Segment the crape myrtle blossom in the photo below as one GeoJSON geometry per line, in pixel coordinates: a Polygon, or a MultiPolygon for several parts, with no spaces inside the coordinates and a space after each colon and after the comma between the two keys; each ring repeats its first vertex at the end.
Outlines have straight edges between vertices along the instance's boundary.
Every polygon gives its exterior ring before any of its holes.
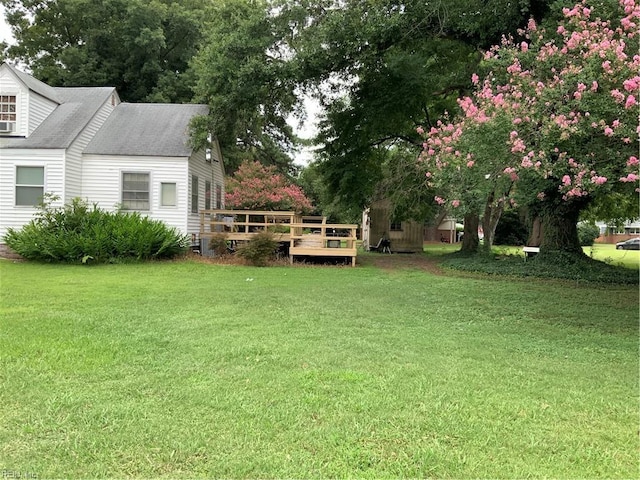
{"type": "Polygon", "coordinates": [[[233,176],[227,179],[225,202],[226,206],[231,208],[269,210],[291,210],[304,213],[310,212],[313,207],[310,201],[305,195],[301,188],[290,183],[283,175],[276,173],[275,167],[262,165],[258,162],[243,162],[233,176]]]}
{"type": "Polygon", "coordinates": [[[473,95],[459,99],[460,115],[440,122],[432,129],[419,129],[424,135],[424,149],[418,161],[430,174],[429,182],[438,190],[438,203],[476,210],[483,208],[482,198],[494,201],[519,198],[521,204],[532,205],[559,202],[583,208],[595,198],[615,191],[633,193],[640,179],[638,153],[640,98],[640,9],[639,0],[620,0],[618,7],[619,16],[610,20],[600,20],[595,9],[583,2],[562,10],[564,19],[554,32],[549,33],[531,21],[521,35],[528,40],[515,41],[507,38],[486,53],[484,63],[489,74],[482,80],[476,73],[471,77],[476,89],[473,95]]]}

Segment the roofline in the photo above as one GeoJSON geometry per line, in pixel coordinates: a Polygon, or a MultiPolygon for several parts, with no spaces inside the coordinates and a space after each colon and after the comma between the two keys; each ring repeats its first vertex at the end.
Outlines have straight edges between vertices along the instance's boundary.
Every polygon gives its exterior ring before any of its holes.
{"type": "Polygon", "coordinates": [[[60,99],[53,91],[48,94],[46,94],[38,90],[31,87],[26,83],[22,77],[24,75],[30,77],[31,79],[39,84],[42,84],[44,88],[53,90],[54,88],[39,80],[34,77],[19,70],[10,64],[5,60],[0,66],[1,69],[4,65],[18,82],[19,82],[28,90],[37,94],[43,98],[45,98],[58,104],[59,105],[62,103],[60,99]]]}
{"type": "MultiPolygon", "coordinates": [[[[79,131],[77,135],[72,139],[67,148],[71,148],[78,138],[82,135],[86,128],[96,117],[106,102],[108,102],[113,94],[115,93],[120,101],[119,96],[116,91],[115,87],[106,87],[110,89],[109,93],[98,109],[94,112],[90,119],[85,123],[79,131]]],[[[97,88],[95,87],[58,87],[61,88],[97,88]]],[[[114,109],[119,105],[120,104],[115,104],[114,109]]],[[[96,87],[99,88],[106,88],[104,87],[96,87]]],[[[86,148],[86,144],[83,149],[86,148]]],[[[82,156],[82,151],[80,153],[82,156]]]]}

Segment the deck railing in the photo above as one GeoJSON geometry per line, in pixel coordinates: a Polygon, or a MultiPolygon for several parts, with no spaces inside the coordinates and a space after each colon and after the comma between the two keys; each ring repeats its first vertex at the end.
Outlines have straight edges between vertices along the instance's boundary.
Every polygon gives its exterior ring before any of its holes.
{"type": "Polygon", "coordinates": [[[200,241],[205,241],[218,234],[224,234],[227,239],[233,241],[248,241],[256,234],[265,231],[271,231],[278,242],[289,243],[289,252],[291,263],[296,256],[351,257],[354,266],[357,253],[356,245],[357,239],[357,225],[349,224],[326,224],[326,217],[312,216],[303,216],[290,211],[211,210],[202,210],[200,214],[200,241]]]}

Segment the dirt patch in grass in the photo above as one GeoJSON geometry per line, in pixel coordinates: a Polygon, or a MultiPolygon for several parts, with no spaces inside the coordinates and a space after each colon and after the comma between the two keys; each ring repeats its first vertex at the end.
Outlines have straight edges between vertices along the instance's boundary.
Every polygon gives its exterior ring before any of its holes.
{"type": "MultiPolygon", "coordinates": [[[[401,269],[416,269],[423,270],[436,275],[443,275],[444,273],[439,264],[440,259],[435,257],[429,257],[422,254],[366,254],[364,255],[358,255],[356,261],[356,266],[374,266],[389,271],[401,269]]],[[[225,265],[240,265],[245,266],[249,264],[235,255],[227,255],[220,257],[207,257],[189,253],[188,257],[196,261],[203,263],[225,265]]],[[[329,263],[318,260],[314,263],[311,258],[309,261],[304,261],[296,260],[292,266],[297,267],[332,266],[339,267],[350,267],[350,260],[348,266],[342,261],[329,263]]],[[[269,262],[269,266],[290,266],[288,257],[269,262]]]]}
{"type": "Polygon", "coordinates": [[[373,254],[369,255],[357,256],[357,263],[361,265],[372,265],[386,270],[407,269],[417,269],[424,270],[436,275],[443,275],[443,271],[439,265],[440,259],[426,256],[422,254],[373,254]]]}

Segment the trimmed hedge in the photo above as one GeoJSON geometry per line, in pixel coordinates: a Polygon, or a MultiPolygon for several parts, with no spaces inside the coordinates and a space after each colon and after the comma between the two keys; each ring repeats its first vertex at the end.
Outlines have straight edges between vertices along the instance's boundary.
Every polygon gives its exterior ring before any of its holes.
{"type": "Polygon", "coordinates": [[[48,262],[71,263],[110,263],[126,261],[140,261],[152,259],[168,259],[187,252],[189,244],[189,238],[160,221],[150,219],[135,212],[107,212],[78,198],[61,207],[52,207],[51,203],[56,197],[47,197],[33,220],[20,230],[10,229],[4,238],[5,243],[16,252],[27,259],[48,262]]]}

